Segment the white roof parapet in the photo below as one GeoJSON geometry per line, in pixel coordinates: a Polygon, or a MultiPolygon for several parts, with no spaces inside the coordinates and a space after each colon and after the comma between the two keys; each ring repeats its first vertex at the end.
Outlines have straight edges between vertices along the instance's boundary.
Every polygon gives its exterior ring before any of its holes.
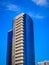
{"type": "Polygon", "coordinates": [[[49,62],[49,60],[45,60],[44,62],[49,62]]]}
{"type": "Polygon", "coordinates": [[[26,13],[22,13],[20,14],[13,18],[16,19],[24,15],[26,13]]]}
{"type": "Polygon", "coordinates": [[[44,61],[42,62],[38,62],[38,65],[40,63],[44,63],[44,61]]]}
{"type": "Polygon", "coordinates": [[[46,61],[38,62],[38,65],[40,63],[49,62],[49,60],[44,60],[46,61]]]}
{"type": "Polygon", "coordinates": [[[12,31],[12,30],[11,28],[8,32],[12,31]]]}

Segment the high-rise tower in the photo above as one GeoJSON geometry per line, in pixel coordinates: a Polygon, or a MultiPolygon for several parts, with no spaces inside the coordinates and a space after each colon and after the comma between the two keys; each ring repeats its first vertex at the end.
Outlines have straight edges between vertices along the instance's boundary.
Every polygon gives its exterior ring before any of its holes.
{"type": "Polygon", "coordinates": [[[33,22],[31,18],[29,18],[31,17],[26,14],[23,13],[19,15],[14,18],[13,27],[13,37],[12,50],[12,65],[34,65],[35,61],[34,56],[34,42],[33,29],[33,22]]]}
{"type": "Polygon", "coordinates": [[[34,41],[33,28],[33,22],[29,15],[22,13],[21,14],[15,17],[13,23],[13,31],[12,44],[12,65],[35,65],[35,61],[34,52],[34,41]]]}

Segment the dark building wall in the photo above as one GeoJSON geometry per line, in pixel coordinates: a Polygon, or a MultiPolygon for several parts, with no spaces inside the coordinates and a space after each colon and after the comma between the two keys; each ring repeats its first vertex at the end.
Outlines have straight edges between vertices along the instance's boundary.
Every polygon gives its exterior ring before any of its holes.
{"type": "Polygon", "coordinates": [[[35,65],[35,59],[34,46],[34,37],[33,26],[33,22],[31,18],[29,18],[31,17],[25,14],[24,17],[24,65],[35,65]]]}
{"type": "Polygon", "coordinates": [[[7,48],[7,61],[6,65],[11,65],[12,61],[11,63],[12,57],[12,30],[8,32],[8,37],[7,48]]]}

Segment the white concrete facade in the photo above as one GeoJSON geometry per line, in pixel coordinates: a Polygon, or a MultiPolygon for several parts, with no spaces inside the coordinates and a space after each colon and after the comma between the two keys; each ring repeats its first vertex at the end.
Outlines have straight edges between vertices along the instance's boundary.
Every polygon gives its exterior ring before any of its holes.
{"type": "Polygon", "coordinates": [[[23,54],[24,50],[23,52],[24,47],[22,46],[24,46],[23,43],[23,38],[24,40],[23,35],[24,31],[23,33],[24,29],[23,28],[24,23],[23,25],[24,20],[23,22],[24,18],[23,20],[24,13],[21,14],[15,17],[13,23],[14,21],[13,26],[13,35],[12,48],[12,65],[23,65],[24,61],[22,60],[24,59],[23,54]]]}

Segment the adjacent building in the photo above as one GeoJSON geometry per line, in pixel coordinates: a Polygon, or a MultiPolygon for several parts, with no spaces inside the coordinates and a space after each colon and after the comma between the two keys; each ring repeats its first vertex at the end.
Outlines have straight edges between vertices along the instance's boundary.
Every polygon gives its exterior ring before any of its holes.
{"type": "Polygon", "coordinates": [[[49,61],[44,61],[42,62],[38,62],[38,65],[49,65],[49,61]]]}
{"type": "MultiPolygon", "coordinates": [[[[13,34],[12,34],[8,36],[9,38],[8,39],[11,40],[11,42],[10,41],[8,41],[8,44],[10,45],[9,43],[11,43],[13,45],[11,46],[11,50],[10,51],[12,51],[11,55],[10,56],[7,56],[11,58],[11,65],[35,65],[35,54],[34,54],[34,32],[33,32],[33,22],[29,15],[22,13],[20,14],[14,18],[14,21],[13,21],[13,31],[11,31],[13,34]],[[12,40],[10,39],[11,36],[12,40]],[[12,42],[12,43],[11,42],[12,42]],[[12,57],[12,58],[11,57],[12,57]]],[[[10,48],[9,46],[8,47],[10,48]]],[[[10,32],[9,32],[10,33],[10,32]]],[[[9,59],[8,60],[9,60],[9,59]]]]}

